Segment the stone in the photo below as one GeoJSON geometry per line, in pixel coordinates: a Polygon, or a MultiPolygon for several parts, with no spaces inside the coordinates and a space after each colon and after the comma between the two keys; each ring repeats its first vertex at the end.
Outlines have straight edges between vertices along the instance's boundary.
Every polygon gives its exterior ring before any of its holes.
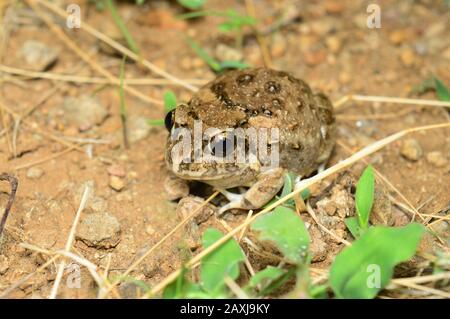
{"type": "Polygon", "coordinates": [[[55,49],[48,46],[44,43],[34,40],[28,40],[21,46],[20,53],[27,65],[27,68],[34,71],[44,71],[50,69],[56,62],[58,58],[58,51],[55,49]]]}
{"type": "Polygon", "coordinates": [[[77,97],[65,97],[62,108],[64,112],[64,117],[65,121],[78,127],[82,131],[87,130],[96,125],[100,125],[106,118],[109,114],[107,108],[103,105],[98,97],[89,95],[84,95],[77,97]]]}
{"type": "Polygon", "coordinates": [[[342,46],[342,42],[338,36],[333,36],[335,35],[331,36],[330,36],[325,39],[325,42],[328,48],[331,52],[336,54],[337,53],[339,52],[342,46]]]}
{"type": "Polygon", "coordinates": [[[442,167],[446,166],[448,161],[447,160],[441,152],[437,151],[432,151],[434,152],[429,152],[426,156],[427,161],[431,164],[437,167],[442,167]]]}
{"type": "Polygon", "coordinates": [[[241,51],[226,45],[222,43],[220,43],[216,46],[215,50],[215,54],[216,58],[222,62],[227,61],[240,61],[244,58],[241,51]]]}
{"type": "Polygon", "coordinates": [[[420,159],[423,154],[422,148],[421,147],[417,140],[411,138],[404,141],[400,152],[403,157],[411,161],[416,161],[420,159]]]}
{"type": "Polygon", "coordinates": [[[139,141],[145,138],[149,135],[151,128],[148,124],[147,118],[141,116],[131,115],[130,115],[127,120],[128,135],[128,139],[130,143],[134,143],[139,141]]]}
{"type": "Polygon", "coordinates": [[[168,175],[164,181],[164,188],[166,192],[168,200],[173,201],[184,197],[188,195],[189,193],[189,186],[187,181],[179,178],[173,175],[168,175]]]}
{"type": "MultiPolygon", "coordinates": [[[[203,198],[194,196],[188,196],[181,199],[176,209],[176,212],[180,219],[182,220],[186,218],[203,204],[205,200],[203,198]]],[[[199,210],[193,219],[193,223],[199,225],[207,220],[213,215],[217,213],[217,207],[209,203],[208,203],[199,210]]]]}
{"type": "Polygon", "coordinates": [[[328,250],[328,246],[326,242],[323,239],[322,241],[323,235],[317,227],[313,226],[309,231],[312,240],[310,245],[311,261],[312,262],[318,262],[322,261],[326,259],[328,250]]]}
{"type": "Polygon", "coordinates": [[[122,178],[126,176],[126,172],[125,168],[121,165],[117,164],[110,165],[107,169],[108,174],[112,176],[122,177],[122,178]]]}
{"type": "Polygon", "coordinates": [[[287,38],[279,33],[275,33],[273,37],[272,43],[270,47],[270,52],[272,57],[277,58],[281,57],[286,53],[287,47],[287,38]]]}
{"type": "Polygon", "coordinates": [[[401,51],[400,58],[402,62],[405,66],[409,67],[413,65],[416,59],[414,52],[410,49],[408,48],[401,51]]]}
{"type": "Polygon", "coordinates": [[[32,167],[28,169],[26,174],[27,178],[32,179],[38,179],[43,176],[45,172],[44,171],[43,169],[36,167],[32,167]]]}
{"type": "Polygon", "coordinates": [[[124,179],[121,178],[116,176],[110,176],[109,185],[112,189],[118,192],[122,191],[125,188],[126,184],[124,180],[124,179]]]}
{"type": "Polygon", "coordinates": [[[376,183],[375,187],[374,196],[374,200],[371,212],[369,217],[370,221],[373,225],[381,225],[392,226],[395,222],[392,212],[392,205],[387,192],[386,188],[381,183],[376,183]]]}
{"type": "Polygon", "coordinates": [[[392,44],[397,45],[399,45],[407,41],[411,38],[411,34],[408,30],[404,29],[399,29],[394,31],[389,34],[389,40],[392,44]]]}
{"type": "Polygon", "coordinates": [[[119,243],[120,239],[121,226],[117,219],[106,211],[102,213],[95,213],[87,215],[80,223],[76,236],[77,239],[85,243],[87,246],[102,249],[107,249],[115,247],[119,243]]]}
{"type": "Polygon", "coordinates": [[[7,257],[3,255],[0,255],[0,275],[3,275],[8,271],[9,267],[9,262],[7,257]]]}
{"type": "Polygon", "coordinates": [[[327,56],[326,51],[321,49],[322,50],[312,51],[308,51],[304,53],[304,59],[307,65],[310,66],[316,66],[321,63],[325,61],[326,57],[327,56]]]}

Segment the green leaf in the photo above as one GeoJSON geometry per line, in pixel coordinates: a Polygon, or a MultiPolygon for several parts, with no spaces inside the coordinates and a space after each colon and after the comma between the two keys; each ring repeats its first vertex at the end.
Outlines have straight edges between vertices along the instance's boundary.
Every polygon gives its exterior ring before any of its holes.
{"type": "MultiPolygon", "coordinates": [[[[239,262],[245,261],[244,255],[238,243],[233,239],[229,239],[228,241],[203,258],[200,271],[201,285],[202,288],[213,295],[222,294],[225,287],[224,277],[227,276],[234,280],[238,278],[239,274],[239,262]]],[[[203,247],[204,249],[210,246],[224,235],[219,230],[212,228],[208,228],[203,235],[203,247]]]]}
{"type": "Polygon", "coordinates": [[[197,9],[201,7],[205,4],[206,0],[177,0],[178,3],[183,6],[189,9],[193,9],[191,10],[197,9]]]}
{"type": "Polygon", "coordinates": [[[375,182],[372,165],[368,165],[362,174],[357,184],[355,197],[356,207],[360,227],[364,230],[368,227],[369,216],[372,208],[374,196],[374,190],[375,182]]]}
{"type": "Polygon", "coordinates": [[[379,226],[370,228],[357,240],[350,246],[346,248],[337,255],[330,271],[330,282],[333,290],[337,297],[342,298],[374,298],[378,293],[382,289],[388,284],[393,274],[394,266],[401,262],[409,260],[414,254],[420,241],[420,239],[425,229],[421,224],[414,223],[403,227],[391,227],[379,226]]]}
{"type": "Polygon", "coordinates": [[[138,47],[131,34],[126,27],[126,26],[119,14],[117,10],[113,0],[103,0],[106,6],[110,12],[112,16],[115,23],[124,37],[129,47],[135,54],[140,55],[138,47]]]}
{"type": "Polygon", "coordinates": [[[150,291],[151,287],[145,282],[143,281],[130,276],[121,276],[116,279],[117,280],[118,280],[121,282],[133,283],[134,284],[138,287],[139,287],[141,291],[145,293],[149,291],[150,291]]]}
{"type": "Polygon", "coordinates": [[[164,93],[164,101],[165,111],[168,112],[176,108],[177,104],[176,96],[175,95],[173,91],[169,90],[164,93]]]}
{"type": "Polygon", "coordinates": [[[164,289],[163,296],[164,299],[187,299],[185,298],[194,299],[200,299],[211,298],[211,294],[207,293],[201,289],[200,285],[193,283],[189,282],[186,278],[185,273],[186,275],[186,268],[183,267],[181,272],[177,279],[171,283],[164,289]]]}
{"type": "Polygon", "coordinates": [[[361,228],[359,224],[358,219],[355,217],[349,217],[344,219],[344,222],[350,232],[353,236],[355,238],[359,238],[361,234],[361,228]]]}
{"type": "Polygon", "coordinates": [[[172,282],[168,285],[166,286],[163,292],[163,298],[166,299],[173,299],[182,298],[184,297],[183,290],[184,290],[187,283],[185,276],[186,272],[186,268],[184,267],[183,267],[180,274],[178,275],[177,279],[172,282]]]}
{"type": "Polygon", "coordinates": [[[443,101],[450,101],[450,91],[445,85],[442,81],[437,78],[434,78],[435,88],[439,99],[443,101]]]}
{"type": "Polygon", "coordinates": [[[269,240],[275,243],[277,247],[289,261],[299,264],[305,261],[307,256],[310,239],[309,235],[303,222],[298,215],[294,213],[291,209],[282,206],[278,206],[274,211],[259,217],[253,222],[251,228],[259,233],[259,238],[262,240],[269,240]]]}
{"type": "Polygon", "coordinates": [[[244,69],[250,67],[250,65],[244,62],[238,61],[234,61],[228,60],[226,61],[220,62],[220,68],[221,70],[228,69],[244,69]]]}
{"type": "Polygon", "coordinates": [[[192,39],[188,37],[186,40],[191,47],[201,59],[202,59],[216,72],[217,72],[221,71],[221,67],[219,62],[212,57],[192,39]]]}
{"type": "Polygon", "coordinates": [[[254,288],[258,288],[256,287],[260,286],[260,290],[262,290],[266,287],[272,282],[282,277],[286,272],[286,270],[279,268],[271,266],[267,266],[264,270],[260,271],[253,276],[251,278],[249,282],[249,287],[254,288]]]}
{"type": "Polygon", "coordinates": [[[163,126],[164,124],[164,119],[149,119],[148,121],[147,119],[147,124],[151,126],[163,126]]]}

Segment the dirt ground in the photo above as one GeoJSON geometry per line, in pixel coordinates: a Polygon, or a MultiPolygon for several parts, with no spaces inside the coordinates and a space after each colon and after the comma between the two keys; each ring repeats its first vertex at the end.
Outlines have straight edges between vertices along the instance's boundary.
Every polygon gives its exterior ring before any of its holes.
{"type": "MultiPolygon", "coordinates": [[[[20,247],[19,243],[27,243],[51,251],[64,249],[85,184],[94,190],[81,217],[80,228],[89,216],[104,214],[117,230],[116,237],[100,243],[76,238],[72,250],[103,269],[108,266],[111,278],[124,272],[135,260],[179,223],[181,217],[176,212],[177,203],[168,200],[164,182],[168,175],[163,156],[167,133],[164,127],[148,127],[144,120],[164,118],[163,105],[146,102],[127,93],[125,97],[130,121],[129,129],[132,140],[128,150],[122,146],[118,88],[112,85],[77,83],[13,75],[2,68],[0,94],[1,117],[0,132],[0,171],[15,175],[19,181],[19,188],[0,246],[0,293],[48,261],[52,256],[20,247]],[[83,95],[97,97],[104,113],[93,125],[80,125],[76,116],[67,114],[63,106],[69,98],[79,99],[83,95]],[[10,111],[22,119],[13,129],[3,130],[15,123],[10,111]]],[[[263,27],[273,24],[284,8],[298,14],[297,18],[265,36],[274,68],[290,72],[309,83],[313,90],[324,91],[333,102],[348,94],[355,94],[417,98],[436,100],[435,92],[418,93],[417,86],[433,75],[450,85],[450,12],[444,1],[383,1],[381,5],[381,28],[369,29],[366,24],[368,1],[282,1],[254,0],[257,17],[263,27]]],[[[403,198],[383,183],[389,205],[391,222],[399,226],[411,220],[411,209],[405,209],[405,197],[422,215],[448,214],[450,199],[450,128],[442,128],[414,133],[365,159],[402,194],[403,198]]],[[[195,86],[212,79],[216,75],[195,53],[185,41],[187,33],[213,55],[221,44],[233,46],[232,36],[218,32],[216,27],[222,20],[216,16],[179,22],[175,16],[185,11],[174,1],[149,1],[144,7],[121,1],[118,8],[145,59],[181,79],[194,79],[195,86]]],[[[329,167],[370,143],[406,128],[449,122],[448,110],[439,107],[361,102],[351,102],[337,110],[338,142],[330,162],[329,167]]],[[[57,60],[44,70],[52,74],[68,74],[85,77],[105,77],[87,64],[40,19],[36,12],[21,1],[7,1],[3,9],[3,39],[0,56],[2,65],[32,71],[21,53],[26,40],[36,40],[57,51],[57,60]]],[[[151,285],[157,284],[197,252],[192,234],[183,230],[176,233],[137,267],[130,275],[151,285]]],[[[100,41],[81,29],[67,29],[64,21],[42,6],[41,10],[93,61],[118,76],[121,60],[120,55],[113,55],[100,45],[100,41]]],[[[54,262],[8,294],[14,298],[47,298],[55,280],[57,264],[54,262]]],[[[311,204],[320,211],[320,200],[336,196],[332,189],[351,176],[359,176],[366,163],[359,161],[344,175],[336,175],[312,189],[311,204]]],[[[319,249],[312,265],[315,269],[327,269],[336,253],[344,247],[312,225],[311,233],[325,249],[319,249]]],[[[113,34],[110,14],[82,1],[70,1],[81,6],[82,21],[107,34],[113,34]]],[[[174,90],[179,101],[188,101],[192,92],[171,83],[162,85],[132,86],[144,95],[161,101],[164,91],[174,90]]],[[[75,290],[62,283],[57,297],[68,298],[96,297],[95,283],[83,266],[81,288],[75,290]]],[[[249,32],[244,41],[243,59],[253,66],[264,66],[263,57],[256,38],[249,32]]],[[[245,219],[247,213],[227,214],[223,222],[213,217],[201,225],[198,232],[211,224],[225,231],[245,219]]],[[[125,65],[125,78],[161,78],[138,64],[130,62],[125,65]]],[[[206,7],[222,11],[231,8],[245,14],[245,2],[209,0],[206,7]]],[[[428,252],[438,249],[448,250],[449,224],[441,224],[439,230],[442,241],[430,240],[428,252]]],[[[135,297],[134,285],[122,282],[118,291],[122,297],[135,297]]],[[[9,185],[3,181],[0,185],[0,208],[5,206],[9,192],[9,185]]],[[[254,268],[259,269],[272,261],[250,253],[254,268]]],[[[350,238],[340,223],[335,229],[345,238],[350,238]]],[[[65,9],[69,1],[53,1],[65,9]]],[[[386,296],[396,297],[395,292],[385,292],[386,296]]],[[[434,221],[424,215],[426,225],[434,221]]],[[[314,223],[305,212],[304,220],[314,223]]],[[[421,270],[418,266],[412,270],[412,275],[421,270]]]]}

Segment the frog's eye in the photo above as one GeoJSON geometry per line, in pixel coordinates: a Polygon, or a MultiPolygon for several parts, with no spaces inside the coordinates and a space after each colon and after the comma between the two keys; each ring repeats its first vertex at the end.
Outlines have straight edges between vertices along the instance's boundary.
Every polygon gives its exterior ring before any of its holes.
{"type": "Polygon", "coordinates": [[[221,157],[225,157],[231,154],[234,150],[234,139],[230,137],[221,137],[217,140],[216,140],[211,149],[211,152],[213,156],[221,157]]]}
{"type": "Polygon", "coordinates": [[[173,111],[168,112],[164,120],[165,125],[166,129],[170,132],[171,131],[174,124],[174,120],[175,110],[171,110],[173,111]]]}

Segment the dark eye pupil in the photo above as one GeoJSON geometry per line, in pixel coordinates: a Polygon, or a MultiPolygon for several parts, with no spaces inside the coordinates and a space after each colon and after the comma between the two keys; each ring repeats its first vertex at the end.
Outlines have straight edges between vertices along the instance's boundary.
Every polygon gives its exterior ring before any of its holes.
{"type": "Polygon", "coordinates": [[[173,110],[166,114],[164,121],[166,129],[170,132],[174,124],[174,110],[173,110]]]}

